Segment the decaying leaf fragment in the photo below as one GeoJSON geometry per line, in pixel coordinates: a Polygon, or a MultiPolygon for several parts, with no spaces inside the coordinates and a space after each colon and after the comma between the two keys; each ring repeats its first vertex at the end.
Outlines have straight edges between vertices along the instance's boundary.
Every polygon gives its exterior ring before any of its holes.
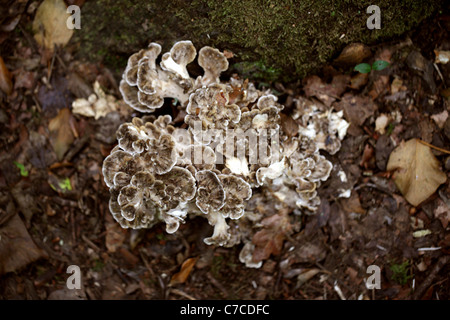
{"type": "Polygon", "coordinates": [[[67,151],[74,140],[73,132],[71,126],[71,122],[73,121],[71,112],[68,108],[64,108],[59,111],[57,116],[51,119],[48,126],[51,134],[50,136],[50,140],[59,160],[61,160],[67,151]]]}
{"type": "Polygon", "coordinates": [[[96,120],[107,115],[109,113],[117,110],[118,108],[115,97],[111,95],[106,94],[100,86],[99,82],[97,80],[93,86],[95,94],[91,94],[87,99],[80,98],[73,101],[72,106],[74,114],[79,114],[83,116],[90,117],[94,117],[96,120]]]}
{"type": "Polygon", "coordinates": [[[0,227],[0,236],[1,240],[0,245],[0,275],[10,272],[13,272],[42,257],[46,257],[46,253],[36,246],[29,234],[24,224],[19,215],[15,214],[8,222],[0,227]]]}
{"type": "Polygon", "coordinates": [[[284,212],[281,212],[266,218],[260,223],[265,227],[253,236],[252,242],[255,246],[255,250],[253,256],[253,261],[256,262],[267,259],[271,254],[276,255],[280,254],[285,238],[293,232],[293,228],[288,217],[284,212]]]}
{"type": "Polygon", "coordinates": [[[387,171],[396,170],[394,179],[397,186],[408,202],[415,206],[417,206],[435,192],[439,185],[445,183],[447,178],[444,172],[440,170],[438,161],[431,151],[430,147],[423,144],[417,139],[412,139],[399,145],[391,154],[387,166],[387,171]]]}

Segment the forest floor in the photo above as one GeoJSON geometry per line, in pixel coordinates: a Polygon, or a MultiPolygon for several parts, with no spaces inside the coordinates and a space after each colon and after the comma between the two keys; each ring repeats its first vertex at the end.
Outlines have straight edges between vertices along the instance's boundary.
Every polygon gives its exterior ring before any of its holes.
{"type": "Polygon", "coordinates": [[[240,299],[421,299],[450,300],[450,156],[444,150],[450,150],[450,63],[436,60],[436,51],[450,51],[450,16],[446,13],[437,15],[400,39],[368,48],[370,52],[364,61],[384,60],[391,64],[383,70],[362,74],[351,70],[362,58],[354,52],[323,67],[323,72],[292,83],[256,84],[272,89],[288,112],[296,99],[306,98],[344,111],[345,118],[352,123],[338,153],[325,156],[341,166],[347,174],[352,191],[349,198],[331,199],[329,190],[340,186],[335,174],[320,189],[322,205],[315,215],[296,216],[296,232],[286,238],[279,254],[270,256],[259,269],[246,268],[238,259],[240,247],[230,248],[208,246],[201,240],[212,231],[206,220],[197,218],[170,236],[160,224],[148,230],[134,231],[122,229],[113,219],[108,209],[109,191],[103,180],[101,168],[104,159],[116,143],[115,132],[120,124],[131,119],[134,114],[121,100],[117,80],[105,65],[76,60],[73,48],[59,48],[50,54],[40,48],[30,32],[35,11],[19,12],[10,11],[9,24],[4,23],[0,36],[1,51],[0,86],[8,95],[1,91],[0,128],[0,299],[7,299],[240,299]],[[402,142],[416,138],[435,147],[432,151],[447,179],[433,194],[417,206],[411,205],[396,187],[393,172],[387,171],[386,165],[392,150],[402,142]],[[96,119],[73,113],[71,106],[74,99],[90,96],[96,81],[109,94],[117,99],[117,111],[96,119]],[[82,289],[73,291],[66,288],[68,265],[79,265],[82,275],[82,289]],[[372,265],[380,268],[380,289],[367,289],[366,280],[373,274],[366,268],[372,265]]]}

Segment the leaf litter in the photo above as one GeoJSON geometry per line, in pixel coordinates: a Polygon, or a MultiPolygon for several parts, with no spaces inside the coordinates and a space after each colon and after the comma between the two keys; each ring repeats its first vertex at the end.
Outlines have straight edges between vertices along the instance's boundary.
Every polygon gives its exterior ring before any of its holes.
{"type": "MultiPolygon", "coordinates": [[[[388,275],[391,266],[410,261],[410,273],[417,284],[428,285],[426,297],[448,299],[449,280],[444,276],[449,267],[439,265],[440,259],[448,254],[449,186],[444,162],[450,139],[449,102],[445,95],[446,86],[437,70],[446,70],[447,43],[436,43],[434,52],[413,38],[393,44],[368,47],[363,44],[349,44],[322,74],[312,75],[295,84],[275,84],[281,103],[307,98],[344,112],[344,117],[352,124],[340,152],[334,155],[337,165],[330,178],[319,190],[322,203],[316,215],[286,212],[268,195],[248,204],[251,210],[247,217],[259,223],[252,241],[255,246],[255,257],[263,263],[261,269],[247,269],[240,263],[237,251],[226,248],[211,248],[202,243],[202,234],[209,232],[209,224],[200,222],[190,229],[181,226],[179,235],[167,235],[160,226],[136,234],[120,228],[111,220],[107,200],[109,196],[98,169],[115,144],[114,131],[132,113],[123,110],[115,81],[103,66],[78,62],[64,47],[71,37],[65,26],[67,13],[61,14],[65,30],[57,30],[62,21],[46,24],[41,19],[62,12],[62,1],[46,0],[27,13],[38,28],[37,36],[40,52],[24,41],[3,57],[7,72],[0,73],[0,84],[9,94],[8,108],[1,107],[1,141],[0,194],[14,200],[17,206],[7,212],[0,207],[0,232],[1,236],[19,234],[24,242],[8,243],[15,250],[0,256],[0,266],[8,271],[0,281],[0,297],[8,298],[33,294],[36,299],[79,299],[64,292],[65,268],[69,263],[81,266],[86,283],[81,299],[142,299],[234,297],[241,299],[359,299],[386,299],[411,298],[412,277],[400,285],[388,277],[383,278],[382,291],[368,292],[364,282],[367,265],[376,264],[388,275]],[[366,62],[372,70],[364,75],[353,70],[355,66],[366,62]],[[23,279],[36,279],[31,285],[33,290],[23,289],[23,279]],[[47,62],[54,58],[54,67],[39,64],[39,54],[47,62]],[[413,156],[403,146],[413,140],[413,156]],[[429,273],[436,265],[443,269],[441,275],[429,273]],[[376,61],[390,62],[388,67],[381,70],[376,61]],[[437,148],[417,143],[417,139],[423,139],[437,148]],[[431,285],[430,275],[438,279],[439,285],[431,285]],[[344,189],[352,192],[342,198],[344,189]]],[[[299,130],[287,109],[282,122],[283,128],[290,136],[299,130]]],[[[13,29],[19,26],[17,16],[12,16],[7,26],[13,29]]],[[[19,35],[8,30],[10,37],[17,39],[19,35]]],[[[424,25],[424,29],[441,27],[424,25]]]]}
{"type": "Polygon", "coordinates": [[[396,170],[394,179],[398,188],[409,202],[413,205],[417,206],[435,192],[440,185],[446,182],[447,178],[446,174],[439,168],[440,163],[433,154],[430,148],[422,143],[417,139],[412,139],[402,144],[392,151],[387,166],[388,171],[396,170]]]}

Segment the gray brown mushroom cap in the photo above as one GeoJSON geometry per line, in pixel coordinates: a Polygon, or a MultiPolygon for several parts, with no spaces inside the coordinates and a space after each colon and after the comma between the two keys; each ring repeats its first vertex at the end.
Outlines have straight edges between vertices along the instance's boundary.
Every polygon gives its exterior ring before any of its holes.
{"type": "Polygon", "coordinates": [[[103,173],[105,182],[111,191],[110,209],[115,219],[124,227],[138,228],[149,227],[159,221],[165,221],[169,224],[168,229],[173,231],[180,222],[183,215],[177,214],[173,211],[193,199],[196,193],[196,182],[191,172],[184,168],[175,166],[177,160],[176,143],[171,134],[175,129],[170,125],[171,120],[170,116],[161,116],[152,122],[145,122],[141,119],[135,117],[132,122],[122,124],[118,130],[117,135],[119,143],[105,160],[103,166],[103,173]],[[168,214],[169,210],[173,214],[168,214]]]}
{"type": "Polygon", "coordinates": [[[228,61],[224,54],[217,49],[208,46],[204,46],[199,52],[198,59],[198,64],[203,68],[205,73],[201,79],[202,85],[206,86],[213,83],[218,83],[220,82],[219,78],[221,73],[227,70],[229,65],[228,61]]]}
{"type": "Polygon", "coordinates": [[[244,207],[245,209],[244,200],[250,199],[252,192],[251,186],[245,181],[242,178],[231,175],[222,174],[218,176],[225,191],[225,203],[220,211],[225,218],[237,219],[241,218],[244,214],[244,207]]]}
{"type": "Polygon", "coordinates": [[[156,70],[156,60],[159,55],[161,51],[161,46],[156,43],[150,43],[147,49],[143,49],[136,53],[130,56],[128,60],[126,69],[125,69],[123,77],[126,82],[131,86],[137,86],[137,79],[138,67],[140,62],[144,57],[147,58],[149,64],[152,70],[156,70]]]}
{"type": "Polygon", "coordinates": [[[196,50],[194,46],[191,41],[179,41],[171,48],[170,52],[166,53],[162,56],[162,60],[160,64],[162,69],[168,71],[178,74],[183,78],[186,79],[190,78],[189,74],[186,68],[187,64],[191,63],[195,59],[196,55],[196,50]]]}
{"type": "Polygon", "coordinates": [[[156,60],[161,51],[161,46],[156,43],[151,43],[147,49],[144,49],[130,56],[119,87],[121,93],[125,102],[133,108],[141,112],[150,113],[161,107],[164,103],[164,98],[173,98],[177,99],[182,103],[188,102],[189,92],[193,87],[194,80],[190,78],[186,68],[186,65],[194,60],[196,55],[196,50],[190,41],[181,41],[174,44],[171,50],[163,55],[160,66],[156,65],[156,60]]]}
{"type": "Polygon", "coordinates": [[[197,190],[196,205],[203,213],[208,214],[214,211],[217,211],[222,208],[225,202],[225,192],[218,176],[213,172],[209,170],[203,170],[197,172],[195,176],[197,183],[197,190]]]}
{"type": "Polygon", "coordinates": [[[343,118],[343,112],[336,112],[325,106],[303,98],[294,99],[295,105],[289,116],[282,114],[284,107],[273,93],[256,89],[254,84],[234,74],[228,81],[221,81],[220,74],[228,69],[228,59],[217,49],[203,46],[198,53],[198,63],[205,73],[194,80],[190,76],[186,67],[195,60],[196,50],[191,41],[179,41],[156,62],[162,47],[156,43],[130,56],[119,87],[125,102],[137,111],[151,113],[164,105],[164,99],[172,98],[173,105],[181,109],[177,121],[184,117],[184,124],[175,128],[170,115],[138,117],[120,126],[116,133],[118,144],[105,159],[102,170],[105,182],[110,191],[109,209],[115,220],[124,228],[149,228],[158,223],[165,223],[167,233],[175,233],[190,215],[205,217],[213,228],[212,235],[204,239],[205,244],[229,247],[243,242],[244,246],[238,258],[249,267],[259,268],[262,262],[253,260],[255,245],[250,241],[262,216],[251,206],[260,198],[266,199],[269,194],[284,207],[289,208],[295,213],[316,211],[320,204],[318,189],[329,177],[333,167],[325,154],[335,154],[340,148],[349,124],[343,118]],[[296,130],[290,130],[281,122],[287,117],[296,130]]]}
{"type": "Polygon", "coordinates": [[[241,117],[241,113],[240,109],[237,105],[228,103],[229,99],[228,95],[231,87],[224,85],[215,83],[205,87],[199,88],[190,95],[188,104],[186,108],[187,114],[185,118],[185,123],[187,123],[196,141],[203,144],[208,144],[218,137],[214,135],[212,130],[218,130],[220,135],[229,127],[239,122],[241,117]]]}

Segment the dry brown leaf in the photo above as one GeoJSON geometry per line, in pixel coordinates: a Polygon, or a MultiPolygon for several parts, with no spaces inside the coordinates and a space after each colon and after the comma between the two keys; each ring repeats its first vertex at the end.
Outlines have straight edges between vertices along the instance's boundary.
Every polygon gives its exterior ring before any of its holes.
{"type": "Polygon", "coordinates": [[[180,271],[172,276],[170,283],[170,285],[180,284],[184,283],[187,279],[193,268],[198,259],[198,257],[194,257],[196,258],[189,258],[183,262],[182,266],[180,271]]]}
{"type": "Polygon", "coordinates": [[[439,168],[440,164],[431,151],[430,147],[423,144],[417,139],[411,139],[406,142],[402,142],[391,154],[387,166],[387,171],[396,170],[394,180],[397,186],[407,201],[413,205],[417,206],[435,192],[440,185],[446,182],[447,177],[439,168]]]}
{"type": "Polygon", "coordinates": [[[314,268],[316,269],[310,269],[305,271],[298,275],[297,280],[297,286],[295,287],[299,288],[313,277],[320,272],[320,269],[314,268]]]}
{"type": "Polygon", "coordinates": [[[363,131],[361,130],[360,126],[362,126],[366,119],[373,115],[378,108],[376,104],[367,96],[358,95],[354,95],[351,93],[346,93],[339,102],[335,103],[335,107],[337,111],[344,110],[344,115],[346,120],[350,122],[350,126],[348,132],[350,135],[357,136],[361,135],[363,131]]]}
{"type": "Polygon", "coordinates": [[[447,110],[445,110],[440,113],[432,115],[430,118],[434,120],[440,129],[444,128],[445,123],[447,120],[449,115],[447,110]]]}
{"type": "Polygon", "coordinates": [[[352,89],[358,90],[368,83],[369,73],[358,73],[353,76],[352,75],[351,81],[349,87],[352,89]]]}
{"type": "Polygon", "coordinates": [[[62,160],[65,154],[74,140],[74,136],[71,122],[73,121],[71,111],[67,108],[61,109],[56,117],[51,119],[48,126],[50,131],[51,135],[50,139],[55,152],[57,155],[58,160],[62,160]]]}
{"type": "Polygon", "coordinates": [[[8,95],[12,93],[13,86],[12,81],[12,76],[11,74],[7,68],[2,57],[0,57],[0,89],[8,95]]]}
{"type": "Polygon", "coordinates": [[[344,67],[349,67],[354,66],[364,61],[364,60],[372,55],[371,51],[367,45],[360,43],[351,43],[343,49],[343,50],[340,54],[334,61],[335,64],[344,67]]]}
{"type": "Polygon", "coordinates": [[[295,120],[290,116],[283,113],[280,114],[281,118],[281,125],[284,133],[285,133],[290,137],[296,136],[299,130],[299,126],[295,120]]]}
{"type": "Polygon", "coordinates": [[[389,76],[385,75],[378,75],[373,82],[373,83],[369,92],[369,96],[374,100],[381,95],[387,93],[390,88],[389,83],[389,76]]]}
{"type": "Polygon", "coordinates": [[[445,202],[438,198],[437,202],[438,206],[436,208],[434,212],[434,216],[441,221],[441,223],[444,229],[446,229],[449,223],[450,219],[450,206],[448,206],[445,202]]]}
{"type": "Polygon", "coordinates": [[[38,8],[34,19],[32,28],[35,34],[34,36],[39,45],[53,51],[55,45],[61,45],[63,46],[68,43],[73,34],[73,29],[69,29],[67,26],[67,19],[71,16],[67,12],[67,8],[63,0],[45,0],[38,8]]]}
{"type": "Polygon", "coordinates": [[[354,192],[352,192],[350,197],[348,198],[342,198],[339,200],[342,204],[342,207],[345,212],[349,214],[352,213],[365,214],[366,210],[362,208],[359,197],[358,193],[354,192]]]}
{"type": "Polygon", "coordinates": [[[253,255],[253,261],[258,262],[269,258],[271,254],[276,255],[280,255],[286,236],[292,233],[292,226],[287,215],[288,214],[278,213],[262,220],[261,224],[265,227],[256,233],[255,234],[252,239],[252,243],[256,246],[253,255]]]}
{"type": "Polygon", "coordinates": [[[40,258],[46,256],[46,253],[36,246],[29,234],[23,222],[19,216],[16,214],[11,218],[7,222],[0,227],[0,274],[2,274],[15,271],[40,258]]]}
{"type": "Polygon", "coordinates": [[[303,88],[307,97],[315,96],[325,104],[325,105],[330,106],[337,99],[342,95],[349,84],[351,79],[349,75],[344,75],[338,74],[333,77],[331,83],[326,83],[319,77],[315,75],[310,76],[305,79],[306,83],[303,88]]]}

